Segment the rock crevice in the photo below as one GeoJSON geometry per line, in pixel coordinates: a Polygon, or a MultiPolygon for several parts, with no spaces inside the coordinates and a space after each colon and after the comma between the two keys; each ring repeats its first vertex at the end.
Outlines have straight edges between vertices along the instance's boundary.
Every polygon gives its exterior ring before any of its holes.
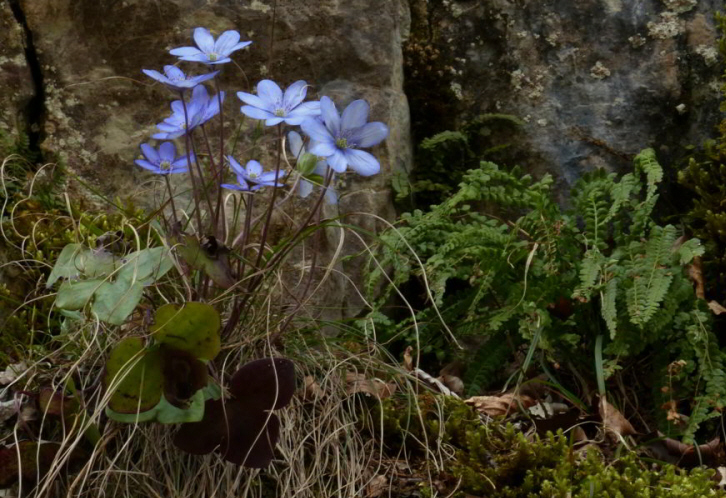
{"type": "Polygon", "coordinates": [[[23,110],[26,132],[29,138],[29,146],[31,151],[40,155],[43,130],[43,122],[45,114],[45,92],[44,77],[37,50],[34,43],[33,33],[29,26],[24,12],[19,0],[9,0],[10,9],[17,23],[22,29],[24,37],[23,41],[25,60],[31,76],[34,93],[27,102],[23,110]]]}

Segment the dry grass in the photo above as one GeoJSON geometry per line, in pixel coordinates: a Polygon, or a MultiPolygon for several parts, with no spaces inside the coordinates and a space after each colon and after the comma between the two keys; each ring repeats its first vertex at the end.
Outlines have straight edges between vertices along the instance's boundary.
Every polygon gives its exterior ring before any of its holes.
{"type": "MultiPolygon", "coordinates": [[[[398,475],[407,464],[405,452],[393,459],[384,456],[382,440],[373,437],[366,427],[377,427],[377,438],[384,437],[382,420],[373,419],[375,395],[351,394],[346,379],[352,372],[368,378],[379,378],[396,385],[396,396],[413,399],[423,387],[377,345],[374,328],[368,330],[351,350],[325,338],[322,329],[330,330],[331,322],[321,320],[323,300],[315,297],[332,277],[341,278],[339,264],[345,237],[353,237],[367,249],[365,239],[357,232],[341,225],[327,232],[337,235],[330,259],[310,276],[310,244],[292,254],[300,260],[290,261],[267,276],[264,291],[258,294],[240,326],[223,343],[222,352],[212,364],[213,376],[220,381],[250,359],[282,355],[295,361],[299,389],[290,406],[276,412],[283,423],[275,461],[266,470],[251,470],[229,464],[214,453],[203,457],[185,454],[172,445],[174,427],[156,423],[122,424],[108,420],[103,413],[109,398],[101,383],[105,360],[114,344],[122,337],[146,333],[141,320],[113,328],[89,319],[69,327],[42,348],[30,349],[25,360],[30,367],[11,384],[0,388],[0,400],[15,396],[20,403],[32,405],[33,394],[41,387],[63,388],[72,381],[82,397],[86,415],[64,430],[57,422],[39,412],[40,434],[61,444],[49,471],[36,484],[25,482],[11,491],[9,496],[46,497],[107,497],[120,498],[153,497],[175,498],[222,497],[339,497],[390,496],[398,475]],[[91,448],[83,433],[96,427],[101,431],[100,443],[91,448]],[[306,378],[314,380],[316,388],[306,390],[302,382],[306,378]],[[281,341],[270,340],[281,327],[286,328],[281,341]],[[290,312],[299,317],[287,327],[290,312]],[[75,456],[80,450],[85,456],[76,462],[75,456]]],[[[146,292],[156,303],[177,302],[187,294],[187,285],[177,272],[146,292]]],[[[432,487],[435,476],[448,458],[439,445],[422,442],[430,450],[425,469],[418,469],[418,481],[432,487]]],[[[48,262],[35,260],[27,248],[35,234],[3,233],[4,238],[25,253],[25,264],[48,266],[48,262]]],[[[9,421],[0,434],[0,442],[9,445],[31,437],[25,424],[19,421],[12,428],[9,421]]],[[[221,293],[211,301],[225,315],[229,313],[234,291],[221,293]]],[[[29,199],[9,203],[7,194],[2,212],[12,229],[17,206],[29,199]]],[[[76,237],[91,246],[92,240],[78,228],[78,220],[70,220],[77,230],[76,237]]],[[[150,227],[136,233],[137,249],[144,237],[151,237],[150,227]]],[[[415,403],[410,404],[415,416],[422,417],[415,403]]],[[[5,193],[8,179],[4,174],[2,186],[5,193]]]]}

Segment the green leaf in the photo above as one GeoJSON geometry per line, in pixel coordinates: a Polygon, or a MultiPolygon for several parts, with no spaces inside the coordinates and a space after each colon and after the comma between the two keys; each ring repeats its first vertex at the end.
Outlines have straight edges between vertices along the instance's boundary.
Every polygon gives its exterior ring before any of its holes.
{"type": "Polygon", "coordinates": [[[195,302],[189,302],[181,306],[170,304],[164,305],[157,310],[154,325],[150,328],[156,341],[160,343],[192,354],[198,358],[211,360],[218,354],[221,344],[219,333],[221,322],[219,314],[214,307],[207,304],[195,302]]]}
{"type": "Polygon", "coordinates": [[[142,413],[152,409],[161,399],[163,387],[162,358],[159,351],[145,351],[143,340],[138,337],[127,337],[119,342],[112,351],[106,364],[106,369],[103,380],[104,385],[112,394],[108,405],[111,410],[123,414],[133,414],[135,421],[138,417],[148,417],[142,413]]]}
{"type": "Polygon", "coordinates": [[[173,261],[169,256],[169,251],[164,247],[153,247],[155,248],[146,249],[132,253],[126,257],[122,267],[118,271],[117,280],[126,280],[132,282],[141,282],[147,284],[152,283],[160,278],[174,266],[173,261]]]}
{"type": "Polygon", "coordinates": [[[136,413],[122,413],[114,411],[108,405],[105,409],[105,414],[112,420],[123,423],[138,423],[152,421],[156,418],[157,413],[155,408],[153,408],[144,412],[136,413]]]}
{"type": "Polygon", "coordinates": [[[99,279],[93,279],[95,280],[79,281],[75,282],[69,281],[62,283],[58,290],[55,302],[56,307],[67,310],[78,310],[83,308],[91,298],[96,290],[105,282],[99,279]]]}
{"type": "Polygon", "coordinates": [[[199,390],[191,399],[191,403],[189,407],[185,409],[178,408],[167,401],[163,395],[158,404],[150,410],[140,413],[123,413],[117,412],[108,407],[105,410],[106,415],[112,420],[123,423],[135,423],[155,421],[166,424],[197,422],[203,419],[204,413],[205,400],[203,390],[199,390]]]}
{"type": "Polygon", "coordinates": [[[109,276],[117,267],[120,261],[114,255],[107,251],[102,249],[97,250],[90,250],[85,252],[82,257],[82,264],[84,276],[91,278],[95,278],[109,276]]]}
{"type": "Polygon", "coordinates": [[[205,400],[211,399],[216,400],[221,399],[222,393],[221,387],[217,384],[213,382],[209,382],[202,390],[205,400]]]}
{"type": "Polygon", "coordinates": [[[299,159],[297,163],[297,168],[303,176],[307,176],[313,172],[316,166],[318,161],[318,157],[314,155],[309,153],[304,153],[299,159]]]}
{"type": "Polygon", "coordinates": [[[155,410],[157,422],[168,424],[195,422],[201,421],[204,415],[205,397],[203,390],[201,388],[192,396],[190,405],[184,409],[177,407],[168,402],[163,395],[155,410]]]}
{"type": "Polygon", "coordinates": [[[83,263],[81,256],[85,254],[88,250],[84,248],[81,244],[73,243],[65,246],[61,252],[52,271],[47,280],[46,288],[51,288],[56,281],[60,278],[67,278],[65,279],[77,278],[83,271],[82,263],[83,263]]]}
{"type": "Polygon", "coordinates": [[[95,293],[94,304],[93,302],[92,311],[100,320],[113,325],[121,325],[136,307],[141,299],[143,292],[143,286],[141,282],[136,282],[132,283],[124,279],[120,279],[115,282],[103,282],[95,293]]]}

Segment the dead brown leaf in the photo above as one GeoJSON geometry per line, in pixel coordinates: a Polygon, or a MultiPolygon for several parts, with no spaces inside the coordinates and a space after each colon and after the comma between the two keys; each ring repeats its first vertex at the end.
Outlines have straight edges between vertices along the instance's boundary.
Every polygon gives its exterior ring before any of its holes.
{"type": "Polygon", "coordinates": [[[405,351],[404,354],[404,368],[409,372],[414,370],[413,363],[412,353],[413,349],[411,346],[408,346],[405,351]]]}
{"type": "Polygon", "coordinates": [[[721,304],[714,300],[713,300],[709,302],[708,301],[708,306],[715,315],[719,315],[725,312],[726,312],[726,308],[721,305],[721,304]]]}
{"type": "Polygon", "coordinates": [[[702,261],[699,255],[693,258],[693,262],[688,268],[688,273],[689,277],[694,283],[697,297],[701,299],[705,299],[705,284],[702,271],[702,261]]]}
{"type": "Polygon", "coordinates": [[[324,396],[325,392],[316,381],[313,376],[306,376],[304,379],[304,387],[302,392],[303,398],[308,401],[318,399],[324,396]]]}
{"type": "Polygon", "coordinates": [[[704,464],[709,465],[718,460],[723,454],[723,449],[719,436],[707,443],[696,446],[685,444],[672,438],[664,438],[662,434],[659,432],[653,436],[663,438],[648,445],[648,447],[655,457],[666,462],[676,464],[681,467],[686,468],[691,468],[704,464]]]}
{"type": "Polygon", "coordinates": [[[462,380],[458,376],[445,374],[439,377],[438,380],[444,384],[445,386],[458,395],[462,395],[464,391],[464,384],[462,380]]]}
{"type": "Polygon", "coordinates": [[[478,411],[491,417],[504,416],[517,410],[521,407],[526,409],[536,404],[535,400],[525,395],[517,395],[513,393],[506,393],[500,396],[473,396],[464,402],[472,406],[478,411]]]}
{"type": "Polygon", "coordinates": [[[386,477],[382,475],[377,475],[370,481],[366,487],[366,492],[365,496],[368,498],[377,498],[381,496],[385,491],[388,486],[388,481],[386,477]]]}
{"type": "Polygon", "coordinates": [[[638,434],[628,420],[624,417],[622,413],[613,406],[602,396],[599,403],[599,413],[606,432],[620,437],[624,436],[638,434]]]}
{"type": "Polygon", "coordinates": [[[387,383],[379,379],[369,379],[363,374],[350,371],[346,373],[347,394],[362,393],[368,395],[373,395],[381,399],[385,399],[393,395],[398,387],[393,383],[387,383]]]}

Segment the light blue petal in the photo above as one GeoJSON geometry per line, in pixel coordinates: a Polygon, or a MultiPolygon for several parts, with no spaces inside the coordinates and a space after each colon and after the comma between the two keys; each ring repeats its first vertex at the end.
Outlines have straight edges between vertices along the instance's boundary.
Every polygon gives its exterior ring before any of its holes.
{"type": "Polygon", "coordinates": [[[265,123],[266,126],[271,126],[276,125],[280,123],[284,120],[284,118],[278,117],[275,116],[266,120],[265,123]]]}
{"type": "Polygon", "coordinates": [[[196,44],[202,52],[209,53],[214,51],[215,46],[215,42],[213,37],[207,28],[199,27],[194,30],[193,38],[196,44]]]}
{"type": "Polygon", "coordinates": [[[241,91],[237,93],[238,98],[246,104],[261,109],[272,110],[262,99],[255,95],[241,91]]]}
{"type": "Polygon", "coordinates": [[[262,174],[263,170],[262,165],[258,161],[254,160],[249,160],[245,167],[246,173],[245,177],[250,178],[251,176],[258,177],[262,174]]]}
{"type": "Polygon", "coordinates": [[[232,53],[248,46],[253,42],[249,41],[244,41],[246,42],[241,42],[236,44],[230,51],[230,53],[232,53]]]}
{"type": "Polygon", "coordinates": [[[220,55],[227,56],[231,53],[232,48],[238,43],[240,39],[240,33],[234,30],[229,30],[222,33],[219,37],[214,44],[214,52],[220,55]]]}
{"type": "Polygon", "coordinates": [[[350,130],[361,127],[366,124],[369,112],[369,104],[364,100],[355,100],[349,104],[343,112],[341,120],[341,126],[343,130],[350,130]]]}
{"type": "Polygon", "coordinates": [[[318,142],[310,147],[309,152],[317,156],[322,157],[328,157],[334,154],[339,149],[331,142],[318,142]]]}
{"type": "Polygon", "coordinates": [[[339,173],[343,173],[346,169],[348,163],[345,156],[341,151],[336,149],[336,151],[330,156],[326,158],[327,161],[330,168],[339,173]]]}
{"type": "Polygon", "coordinates": [[[135,160],[135,163],[139,166],[143,168],[153,172],[158,173],[159,169],[158,167],[145,160],[138,159],[140,160],[135,160]]]}
{"type": "Polygon", "coordinates": [[[164,72],[168,78],[173,79],[177,79],[182,80],[186,78],[184,72],[179,68],[173,65],[164,65],[164,72]]]}
{"type": "Polygon", "coordinates": [[[143,69],[142,72],[153,79],[159,82],[164,83],[169,83],[169,79],[158,71],[152,70],[143,69]]]}
{"type": "Polygon", "coordinates": [[[209,60],[205,61],[204,62],[209,65],[213,65],[224,64],[230,62],[231,62],[231,58],[227,57],[223,57],[225,58],[218,59],[214,61],[209,60]]]}
{"type": "Polygon", "coordinates": [[[160,156],[156,149],[148,143],[143,143],[140,147],[143,154],[148,161],[154,164],[158,165],[160,161],[160,156]]]}
{"type": "Polygon", "coordinates": [[[235,173],[238,176],[246,174],[245,170],[238,161],[236,161],[231,155],[227,155],[229,156],[226,156],[230,164],[230,166],[235,173]]]}
{"type": "Polygon", "coordinates": [[[320,106],[319,102],[307,102],[302,104],[287,114],[285,121],[287,124],[295,126],[301,125],[303,122],[311,117],[320,115],[320,106]]]}
{"type": "Polygon", "coordinates": [[[273,114],[268,111],[255,107],[248,105],[240,107],[240,111],[245,115],[254,119],[271,119],[275,117],[273,114]]]}
{"type": "Polygon", "coordinates": [[[199,62],[207,64],[211,64],[207,55],[201,52],[200,53],[193,55],[188,56],[184,56],[178,57],[181,59],[179,60],[194,62],[199,62]]]}
{"type": "Polygon", "coordinates": [[[384,140],[389,135],[389,129],[383,122],[371,122],[355,130],[350,136],[348,140],[352,147],[365,148],[375,146],[384,140]]]}
{"type": "Polygon", "coordinates": [[[316,163],[313,173],[323,177],[327,174],[328,166],[327,161],[325,160],[321,160],[316,163]]]}
{"type": "MultiPolygon", "coordinates": [[[[175,168],[182,167],[186,168],[189,165],[187,159],[186,155],[182,155],[174,161],[173,161],[171,165],[175,168]]],[[[193,162],[195,161],[195,156],[192,152],[189,155],[189,160],[193,162]]]]}
{"type": "Polygon", "coordinates": [[[293,157],[298,158],[304,153],[303,146],[303,142],[302,138],[298,132],[294,131],[290,131],[287,136],[288,140],[289,149],[293,157]]]}
{"type": "MultiPolygon", "coordinates": [[[[340,132],[340,117],[332,100],[326,96],[323,96],[320,101],[321,109],[321,116],[328,130],[333,137],[339,136],[340,132]]],[[[312,136],[316,141],[318,139],[312,136]]]]}
{"type": "Polygon", "coordinates": [[[328,205],[337,205],[338,203],[339,198],[337,193],[332,187],[328,187],[326,190],[325,195],[325,199],[328,205]]]}
{"type": "Polygon", "coordinates": [[[197,48],[195,47],[181,47],[170,50],[169,54],[181,57],[189,57],[196,56],[203,53],[197,48]]]}
{"type": "Polygon", "coordinates": [[[298,194],[301,198],[305,198],[309,196],[313,189],[313,184],[307,180],[303,179],[300,179],[298,185],[298,194]]]}
{"type": "Polygon", "coordinates": [[[175,146],[173,142],[163,142],[159,147],[159,157],[160,161],[166,161],[173,162],[176,156],[176,150],[175,146]]]}
{"type": "Polygon", "coordinates": [[[187,81],[190,87],[192,87],[203,82],[213,79],[220,71],[218,70],[205,74],[196,76],[191,78],[187,81]]]}
{"type": "Polygon", "coordinates": [[[380,170],[380,163],[374,156],[365,151],[353,149],[345,149],[344,154],[349,166],[360,175],[365,176],[369,176],[377,174],[380,170]]]}
{"type": "Polygon", "coordinates": [[[257,85],[257,91],[258,97],[262,99],[268,106],[277,106],[282,101],[283,93],[279,86],[273,80],[262,80],[257,85]]]}
{"type": "Polygon", "coordinates": [[[292,84],[285,90],[283,100],[284,107],[287,109],[293,109],[302,103],[305,98],[307,91],[307,83],[301,79],[292,84]]]}
{"type": "Polygon", "coordinates": [[[324,143],[334,143],[335,140],[327,128],[321,122],[316,119],[306,119],[301,125],[302,130],[314,141],[324,143]]]}
{"type": "Polygon", "coordinates": [[[240,185],[228,184],[221,184],[221,187],[227,189],[235,190],[240,191],[247,191],[249,190],[249,186],[245,183],[245,185],[244,186],[240,185]]]}

